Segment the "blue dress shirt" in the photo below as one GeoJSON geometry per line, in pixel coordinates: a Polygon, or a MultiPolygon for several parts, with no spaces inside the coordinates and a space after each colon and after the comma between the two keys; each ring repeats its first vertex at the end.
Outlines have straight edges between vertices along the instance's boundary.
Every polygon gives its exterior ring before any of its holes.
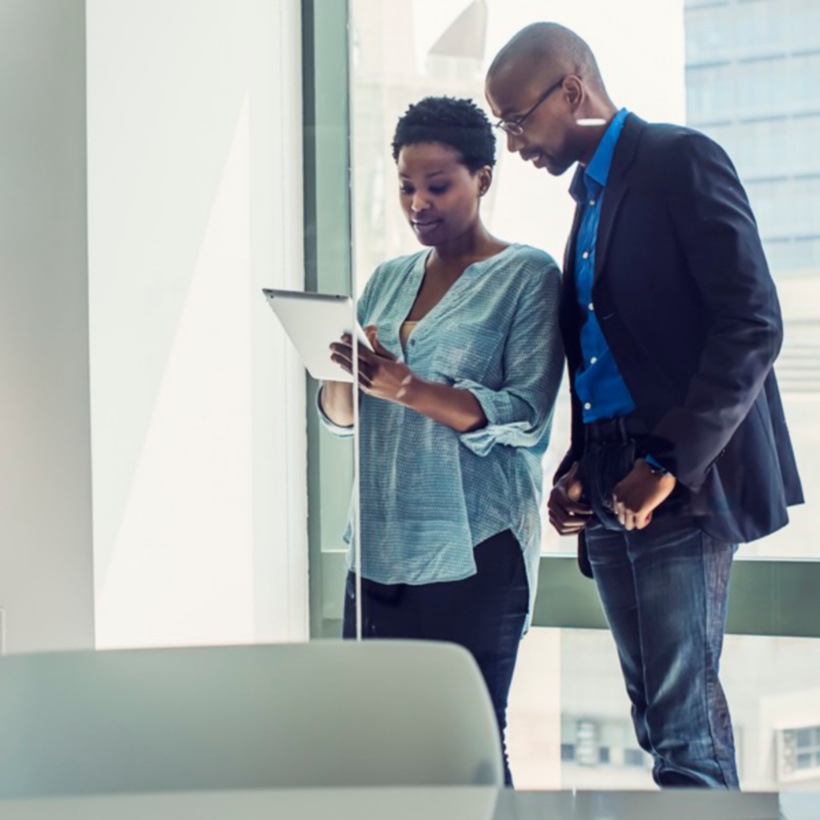
{"type": "Polygon", "coordinates": [[[579,167],[569,191],[582,208],[582,213],[576,243],[576,259],[575,272],[578,301],[587,318],[581,329],[580,341],[584,364],[576,373],[575,388],[582,405],[584,423],[627,415],[635,409],[635,404],[620,373],[597,320],[592,295],[597,235],[605,189],[614,151],[628,111],[622,108],[609,125],[586,169],[579,167]]]}

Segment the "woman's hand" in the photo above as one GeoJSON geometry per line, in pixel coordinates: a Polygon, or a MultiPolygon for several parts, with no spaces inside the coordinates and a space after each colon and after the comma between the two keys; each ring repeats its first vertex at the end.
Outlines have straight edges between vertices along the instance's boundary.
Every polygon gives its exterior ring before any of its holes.
{"type": "MultiPolygon", "coordinates": [[[[378,341],[375,325],[369,325],[364,330],[374,350],[370,351],[362,345],[358,345],[359,387],[368,395],[402,404],[414,379],[413,373],[378,341]]],[[[350,334],[345,334],[341,341],[331,345],[331,359],[338,364],[348,373],[353,374],[353,357],[352,338],[350,334]]]]}
{"type": "MultiPolygon", "coordinates": [[[[375,326],[371,325],[364,329],[372,346],[373,352],[358,344],[359,386],[366,394],[402,405],[452,429],[458,433],[470,432],[487,424],[487,418],[481,405],[471,392],[448,385],[425,380],[415,375],[408,367],[382,346],[377,337],[375,326]]],[[[331,359],[349,373],[353,373],[352,350],[352,337],[346,333],[340,342],[331,345],[331,359]]]]}

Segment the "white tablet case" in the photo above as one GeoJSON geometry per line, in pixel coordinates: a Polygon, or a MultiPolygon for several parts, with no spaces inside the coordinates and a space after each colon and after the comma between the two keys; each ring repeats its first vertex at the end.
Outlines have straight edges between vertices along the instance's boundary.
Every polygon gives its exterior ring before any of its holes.
{"type": "Polygon", "coordinates": [[[351,333],[355,323],[360,345],[372,349],[362,329],[354,319],[354,305],[350,296],[334,295],[275,289],[263,289],[263,293],[297,351],[313,379],[352,382],[352,377],[330,358],[330,343],[340,341],[343,332],[351,333]]]}

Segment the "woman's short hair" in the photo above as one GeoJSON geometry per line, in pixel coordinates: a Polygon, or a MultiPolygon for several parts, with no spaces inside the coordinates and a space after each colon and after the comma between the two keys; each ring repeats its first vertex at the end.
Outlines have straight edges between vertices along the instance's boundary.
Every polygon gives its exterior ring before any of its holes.
{"type": "Polygon", "coordinates": [[[398,121],[392,143],[393,159],[397,160],[403,146],[427,142],[442,143],[455,149],[461,156],[463,163],[472,173],[485,166],[493,167],[495,163],[495,135],[486,114],[471,100],[443,96],[439,97],[427,97],[410,106],[398,121]]]}

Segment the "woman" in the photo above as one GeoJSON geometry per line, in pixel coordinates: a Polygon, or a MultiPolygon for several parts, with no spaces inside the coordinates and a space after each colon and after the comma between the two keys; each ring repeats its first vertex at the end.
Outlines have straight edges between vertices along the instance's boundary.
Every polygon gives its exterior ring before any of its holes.
{"type": "MultiPolygon", "coordinates": [[[[424,250],[380,264],[359,299],[358,314],[375,351],[359,347],[362,610],[364,637],[450,640],[471,650],[487,683],[498,721],[508,785],[511,781],[504,741],[507,700],[519,643],[534,599],[540,543],[541,460],[548,444],[553,408],[564,364],[557,319],[561,275],[553,260],[540,250],[494,238],[481,221],[479,204],[491,185],[496,142],[487,116],[469,100],[429,97],[410,107],[397,124],[392,150],[399,176],[401,207],[424,250]]],[[[326,382],[318,394],[319,409],[326,426],[340,435],[352,434],[353,392],[350,382],[326,382]]],[[[344,636],[356,636],[355,576],[349,572],[345,599],[344,636]]],[[[353,372],[351,339],[332,345],[331,358],[349,373],[353,372]]]]}

